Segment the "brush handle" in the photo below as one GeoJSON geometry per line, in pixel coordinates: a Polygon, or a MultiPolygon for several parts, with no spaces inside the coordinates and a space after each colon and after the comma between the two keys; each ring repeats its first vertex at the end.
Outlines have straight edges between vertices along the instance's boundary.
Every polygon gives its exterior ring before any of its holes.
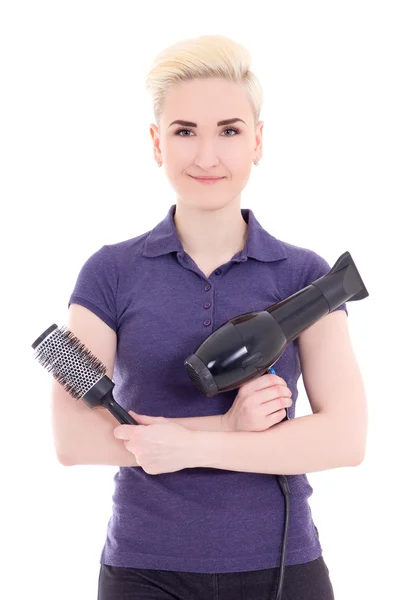
{"type": "Polygon", "coordinates": [[[139,425],[136,420],[117,403],[114,398],[112,393],[115,383],[105,374],[82,398],[87,405],[91,408],[101,406],[109,411],[117,420],[120,424],[128,424],[139,425]]]}
{"type": "Polygon", "coordinates": [[[110,392],[104,399],[103,403],[103,407],[107,409],[121,424],[129,424],[138,425],[138,422],[116,402],[112,395],[110,390],[110,392]]]}

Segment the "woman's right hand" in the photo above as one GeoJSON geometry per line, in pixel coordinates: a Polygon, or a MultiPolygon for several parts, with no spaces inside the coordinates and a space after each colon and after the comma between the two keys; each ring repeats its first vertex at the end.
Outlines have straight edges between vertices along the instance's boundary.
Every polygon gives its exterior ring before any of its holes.
{"type": "Polygon", "coordinates": [[[224,431],[236,432],[243,431],[263,431],[283,420],[286,416],[286,407],[291,406],[292,402],[292,392],[288,387],[284,379],[272,373],[268,373],[251,380],[241,386],[232,406],[221,418],[224,431]]]}

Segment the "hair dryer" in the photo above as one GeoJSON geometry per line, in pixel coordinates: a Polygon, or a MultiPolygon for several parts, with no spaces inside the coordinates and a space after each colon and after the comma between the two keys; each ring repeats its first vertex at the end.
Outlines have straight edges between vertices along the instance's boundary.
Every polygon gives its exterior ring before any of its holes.
{"type": "Polygon", "coordinates": [[[232,319],[214,332],[202,343],[195,353],[191,355],[184,361],[184,365],[194,385],[208,397],[237,388],[245,382],[261,375],[278,360],[288,344],[298,337],[302,332],[346,301],[354,301],[366,298],[369,294],[349,252],[345,252],[339,258],[329,272],[298,292],[262,311],[246,313],[232,319]]]}
{"type": "MultiPolygon", "coordinates": [[[[208,397],[237,388],[246,382],[265,373],[275,363],[284,351],[287,345],[318,320],[345,302],[365,299],[369,294],[349,252],[345,252],[339,258],[329,272],[298,292],[262,311],[246,313],[232,319],[214,332],[201,344],[197,351],[184,361],[184,365],[194,385],[208,397]]],[[[290,504],[289,497],[290,489],[285,475],[275,475],[285,499],[285,518],[279,578],[275,600],[281,600],[283,585],[290,504]]],[[[283,421],[288,420],[287,414],[283,421]]]]}

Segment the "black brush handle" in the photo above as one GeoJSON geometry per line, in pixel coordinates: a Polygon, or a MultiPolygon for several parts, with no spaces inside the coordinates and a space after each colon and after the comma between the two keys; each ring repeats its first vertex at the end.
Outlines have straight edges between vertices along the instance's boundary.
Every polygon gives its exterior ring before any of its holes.
{"type": "Polygon", "coordinates": [[[82,398],[85,403],[91,408],[101,406],[105,408],[122,424],[128,424],[139,425],[136,420],[117,403],[114,398],[112,393],[115,383],[106,375],[104,375],[82,398]]]}
{"type": "Polygon", "coordinates": [[[111,389],[103,398],[103,407],[107,409],[121,424],[129,424],[138,425],[137,421],[126,411],[116,402],[112,395],[111,389]]]}
{"type": "Polygon", "coordinates": [[[127,412],[112,398],[107,402],[105,402],[103,406],[122,424],[129,424],[138,425],[137,421],[127,412]]]}

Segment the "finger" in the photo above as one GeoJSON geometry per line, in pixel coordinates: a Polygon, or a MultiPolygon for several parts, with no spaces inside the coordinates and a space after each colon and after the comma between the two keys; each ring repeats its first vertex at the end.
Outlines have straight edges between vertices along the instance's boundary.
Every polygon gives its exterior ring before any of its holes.
{"type": "Polygon", "coordinates": [[[246,395],[256,391],[270,387],[274,385],[282,385],[286,386],[286,383],[284,379],[275,374],[268,373],[249,381],[239,388],[244,391],[246,395]]]}
{"type": "Polygon", "coordinates": [[[147,420],[152,418],[148,416],[143,414],[138,413],[134,412],[136,411],[130,410],[127,412],[132,415],[135,419],[141,422],[145,422],[147,420]]]}
{"type": "Polygon", "coordinates": [[[254,393],[250,396],[248,396],[243,400],[250,405],[261,405],[272,402],[276,401],[280,403],[280,404],[284,403],[285,407],[288,401],[291,401],[292,391],[286,386],[279,385],[273,386],[260,390],[256,393],[254,393]]]}
{"type": "Polygon", "coordinates": [[[265,406],[269,413],[277,409],[269,407],[271,403],[275,406],[278,402],[282,407],[282,403],[285,407],[290,400],[290,405],[291,403],[292,391],[285,385],[273,385],[273,386],[254,391],[251,393],[245,393],[241,399],[239,396],[238,402],[242,402],[242,404],[251,410],[257,407],[265,406]]]}
{"type": "Polygon", "coordinates": [[[281,397],[265,402],[260,405],[262,407],[261,410],[265,411],[265,414],[271,414],[283,408],[287,408],[293,404],[292,399],[287,397],[283,398],[281,397]]]}
{"type": "MultiPolygon", "coordinates": [[[[118,439],[125,439],[127,440],[131,438],[132,434],[132,425],[128,424],[121,424],[114,429],[114,436],[118,439]]],[[[136,429],[141,426],[134,426],[136,431],[136,429]]]]}
{"type": "Polygon", "coordinates": [[[286,409],[282,409],[272,413],[266,417],[266,421],[268,422],[268,427],[270,427],[275,424],[283,420],[284,417],[286,417],[286,409]]]}
{"type": "Polygon", "coordinates": [[[126,438],[124,434],[122,430],[121,432],[119,427],[118,427],[114,429],[113,433],[115,438],[125,440],[123,439],[127,439],[126,438]]]}
{"type": "Polygon", "coordinates": [[[285,385],[280,384],[278,385],[272,386],[267,390],[272,390],[273,393],[275,398],[278,397],[287,398],[292,396],[292,392],[290,388],[285,384],[285,385]]]}
{"type": "Polygon", "coordinates": [[[128,413],[132,415],[139,423],[148,424],[152,424],[162,422],[164,421],[164,417],[160,416],[154,416],[141,414],[137,413],[134,411],[128,411],[128,413]]]}

